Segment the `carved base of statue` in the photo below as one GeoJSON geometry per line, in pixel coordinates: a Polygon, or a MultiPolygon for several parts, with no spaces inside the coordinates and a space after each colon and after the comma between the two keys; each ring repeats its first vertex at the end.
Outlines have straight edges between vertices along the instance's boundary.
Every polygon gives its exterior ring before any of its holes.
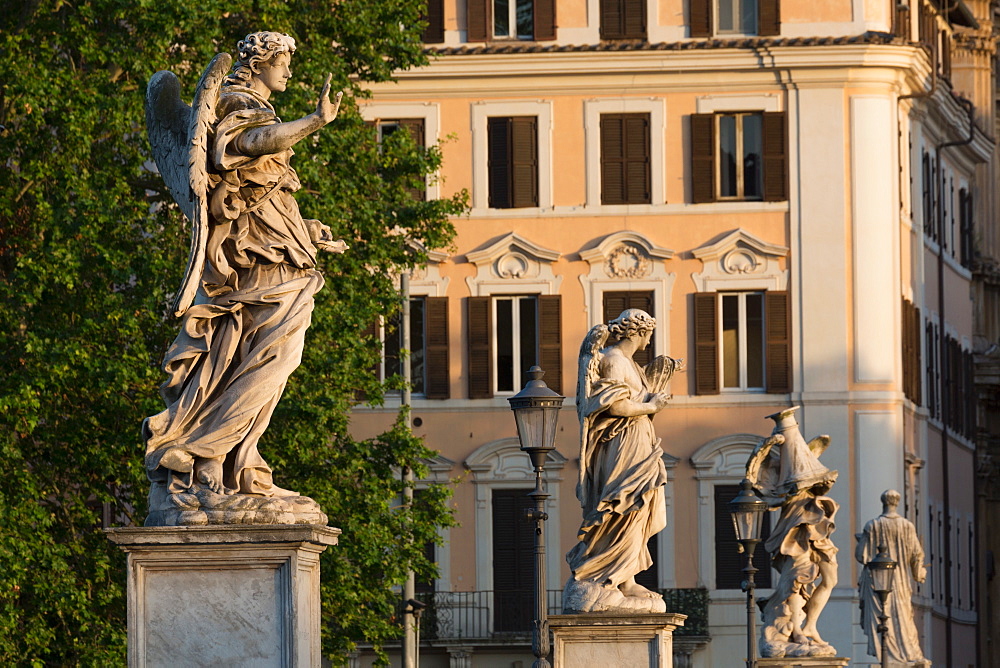
{"type": "Polygon", "coordinates": [[[150,510],[145,522],[146,527],[175,526],[235,525],[291,525],[296,524],[327,525],[328,518],[313,499],[301,495],[287,496],[266,496],[251,494],[220,494],[204,489],[194,492],[168,493],[165,485],[153,483],[150,493],[150,510]]]}
{"type": "Polygon", "coordinates": [[[128,554],[127,582],[128,600],[128,666],[132,668],[162,666],[321,666],[320,553],[337,542],[341,530],[326,526],[232,526],[134,527],[107,529],[106,536],[128,554]]]}
{"type": "Polygon", "coordinates": [[[563,614],[601,613],[616,614],[654,613],[666,613],[666,606],[660,594],[643,589],[644,595],[628,596],[619,587],[602,585],[592,581],[579,581],[571,577],[566,583],[563,594],[563,614]]]}
{"type": "Polygon", "coordinates": [[[631,668],[673,668],[673,633],[679,627],[683,626],[687,616],[682,614],[641,614],[550,615],[549,622],[553,638],[553,668],[608,668],[614,666],[627,666],[631,668]]]}

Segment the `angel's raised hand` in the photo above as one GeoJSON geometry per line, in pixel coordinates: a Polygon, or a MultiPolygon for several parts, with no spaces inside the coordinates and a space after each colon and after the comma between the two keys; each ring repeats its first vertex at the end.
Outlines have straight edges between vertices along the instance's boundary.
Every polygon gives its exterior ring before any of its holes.
{"type": "Polygon", "coordinates": [[[317,106],[316,113],[325,124],[329,123],[335,119],[338,113],[343,93],[344,92],[338,92],[335,97],[335,101],[331,101],[329,96],[331,87],[332,73],[327,75],[326,79],[322,88],[317,106]]]}

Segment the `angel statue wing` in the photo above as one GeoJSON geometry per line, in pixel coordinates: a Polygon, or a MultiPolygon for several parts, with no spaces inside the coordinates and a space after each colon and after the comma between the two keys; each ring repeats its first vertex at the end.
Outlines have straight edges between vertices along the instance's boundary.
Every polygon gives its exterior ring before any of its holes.
{"type": "Polygon", "coordinates": [[[586,462],[589,433],[589,429],[592,419],[589,414],[589,397],[594,382],[600,377],[599,368],[600,362],[603,357],[601,350],[605,347],[609,334],[606,324],[599,324],[591,328],[581,345],[578,361],[578,379],[576,405],[581,428],[580,468],[577,495],[582,504],[586,507],[584,482],[586,473],[586,462]]]}
{"type": "Polygon", "coordinates": [[[748,459],[746,466],[746,477],[769,505],[776,505],[784,497],[775,491],[778,483],[780,462],[777,457],[771,457],[772,447],[784,445],[785,437],[780,434],[774,434],[762,439],[754,449],[748,459]]]}
{"type": "Polygon", "coordinates": [[[188,106],[180,100],[180,83],[173,73],[160,70],[151,78],[147,88],[146,113],[147,130],[155,163],[172,196],[192,224],[189,259],[183,280],[173,305],[174,314],[179,318],[189,308],[195,296],[205,263],[208,222],[207,194],[209,177],[208,148],[208,134],[216,118],[216,108],[223,78],[231,66],[231,55],[223,53],[216,56],[207,67],[198,84],[192,105],[188,106]]]}

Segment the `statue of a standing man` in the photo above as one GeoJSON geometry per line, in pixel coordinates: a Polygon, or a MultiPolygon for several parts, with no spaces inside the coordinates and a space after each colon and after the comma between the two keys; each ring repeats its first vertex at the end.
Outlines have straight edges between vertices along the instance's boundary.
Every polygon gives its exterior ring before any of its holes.
{"type": "MultiPolygon", "coordinates": [[[[896,512],[902,496],[891,488],[880,495],[884,510],[880,516],[868,522],[859,536],[855,554],[857,561],[864,565],[876,556],[880,547],[884,546],[887,555],[899,564],[893,571],[893,588],[884,606],[887,618],[886,648],[890,662],[907,665],[925,662],[913,616],[911,578],[921,584],[925,579],[924,553],[913,523],[896,512]]],[[[859,581],[862,612],[862,627],[868,638],[868,654],[881,657],[881,643],[877,628],[881,603],[873,590],[869,569],[863,569],[859,581]]]]}

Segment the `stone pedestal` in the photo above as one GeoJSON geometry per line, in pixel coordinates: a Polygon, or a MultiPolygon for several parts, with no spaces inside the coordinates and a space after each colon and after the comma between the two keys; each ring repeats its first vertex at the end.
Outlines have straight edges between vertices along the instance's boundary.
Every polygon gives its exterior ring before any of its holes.
{"type": "Polygon", "coordinates": [[[341,530],[317,525],[217,525],[213,526],[116,528],[107,530],[108,538],[128,553],[128,663],[130,668],[225,666],[299,668],[320,666],[320,553],[336,543],[341,530]]]}
{"type": "Polygon", "coordinates": [[[683,625],[687,615],[667,613],[659,614],[617,615],[595,614],[555,615],[549,617],[549,623],[553,636],[553,658],[554,668],[609,668],[613,666],[628,666],[632,668],[672,668],[672,638],[674,629],[683,625]]]}
{"type": "Polygon", "coordinates": [[[789,657],[785,658],[761,658],[757,660],[758,668],[842,668],[850,665],[850,659],[845,657],[789,657]]]}

